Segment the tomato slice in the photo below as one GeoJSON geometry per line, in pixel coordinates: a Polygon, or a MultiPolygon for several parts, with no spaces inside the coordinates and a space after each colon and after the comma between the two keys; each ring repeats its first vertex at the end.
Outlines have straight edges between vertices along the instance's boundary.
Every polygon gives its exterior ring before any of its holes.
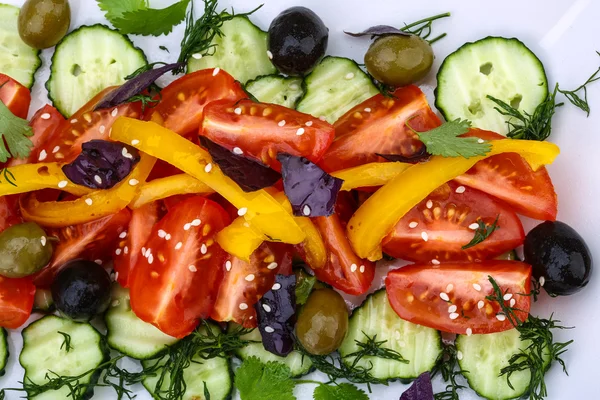
{"type": "Polygon", "coordinates": [[[0,99],[15,116],[25,119],[27,118],[29,108],[31,100],[31,95],[29,89],[28,89],[7,75],[0,74],[0,99]]]}
{"type": "Polygon", "coordinates": [[[257,326],[254,304],[274,285],[276,274],[290,274],[292,270],[292,258],[288,246],[280,244],[264,243],[252,254],[249,263],[232,256],[227,260],[225,276],[219,290],[215,306],[210,318],[222,322],[233,321],[248,328],[252,328],[257,326]]]}
{"type": "Polygon", "coordinates": [[[37,161],[52,162],[61,162],[68,163],[74,160],[78,156],[81,151],[81,145],[86,142],[97,139],[108,140],[110,130],[114,121],[121,116],[136,118],[141,116],[141,102],[129,103],[125,103],[113,108],[93,111],[94,108],[99,101],[103,99],[105,95],[111,92],[116,87],[109,87],[100,92],[79,110],[67,121],[62,126],[60,133],[56,135],[42,146],[36,151],[33,159],[37,161]]]}
{"type": "Polygon", "coordinates": [[[185,337],[193,331],[200,319],[209,317],[215,302],[220,283],[223,277],[227,255],[214,240],[215,234],[229,224],[230,220],[226,212],[217,204],[203,197],[197,196],[181,202],[171,209],[154,227],[146,244],[146,255],[139,259],[130,273],[129,283],[132,309],[139,318],[152,324],[165,333],[178,338],[185,337]]]}
{"type": "Polygon", "coordinates": [[[164,88],[161,92],[161,101],[156,107],[150,108],[146,114],[146,119],[154,121],[183,136],[196,132],[202,119],[204,107],[211,102],[222,99],[233,101],[240,100],[249,97],[242,88],[241,84],[225,71],[216,69],[205,69],[184,76],[176,80],[164,88]]]}
{"type": "Polygon", "coordinates": [[[12,329],[16,329],[23,325],[27,320],[31,313],[33,305],[36,289],[30,277],[20,278],[5,278],[0,275],[0,327],[12,329]]]}
{"type": "Polygon", "coordinates": [[[325,171],[330,172],[353,167],[373,162],[386,162],[376,154],[397,154],[409,157],[421,151],[424,145],[419,139],[417,135],[406,126],[406,121],[415,130],[420,132],[430,130],[440,125],[441,121],[430,108],[422,91],[413,84],[396,90],[391,99],[379,94],[354,107],[340,118],[335,124],[336,136],[335,140],[325,155],[320,165],[325,171]]]}
{"type": "Polygon", "coordinates": [[[421,202],[402,218],[382,243],[384,252],[394,257],[412,261],[431,262],[435,263],[453,261],[480,261],[498,256],[523,244],[525,236],[523,227],[517,215],[509,206],[475,189],[464,187],[452,182],[442,186],[421,202]],[[489,237],[479,244],[465,250],[461,248],[472,240],[479,220],[490,226],[498,216],[497,229],[489,237]]]}
{"type": "Polygon", "coordinates": [[[20,212],[19,201],[19,195],[14,195],[10,196],[0,196],[0,232],[11,226],[23,222],[20,212]]]}
{"type": "Polygon", "coordinates": [[[504,331],[513,328],[509,318],[505,318],[498,302],[487,300],[486,296],[495,295],[488,276],[494,279],[502,291],[506,305],[515,309],[516,316],[523,322],[528,316],[531,303],[530,289],[531,279],[531,267],[527,264],[515,261],[502,261],[494,260],[481,263],[454,263],[437,266],[425,265],[411,265],[389,272],[385,280],[386,288],[391,306],[402,319],[446,332],[461,334],[465,333],[482,334],[504,331]]]}
{"type": "Polygon", "coordinates": [[[142,250],[150,237],[153,228],[163,215],[162,204],[159,202],[153,202],[136,209],[131,212],[131,218],[127,230],[122,232],[119,237],[119,243],[113,257],[113,268],[115,271],[115,278],[123,287],[128,288],[130,284],[129,279],[131,271],[139,259],[142,255],[142,250]]]}
{"type": "MultiPolygon", "coordinates": [[[[540,220],[556,220],[558,209],[557,197],[551,180],[545,166],[534,172],[529,164],[518,154],[506,153],[487,158],[479,162],[465,174],[455,179],[458,183],[478,189],[504,201],[513,207],[516,212],[528,217],[540,220]]],[[[487,140],[495,140],[504,139],[504,137],[493,132],[476,129],[472,129],[466,136],[475,136],[487,140]]]]}
{"type": "Polygon", "coordinates": [[[256,103],[250,100],[243,100],[238,102],[228,101],[220,101],[212,103],[205,108],[204,117],[199,134],[232,151],[236,148],[241,149],[244,155],[254,159],[280,172],[281,166],[276,157],[281,152],[304,157],[315,163],[319,162],[334,139],[335,131],[332,125],[311,116],[278,105],[270,104],[256,103]]]}
{"type": "Polygon", "coordinates": [[[48,266],[43,269],[34,276],[34,283],[39,287],[49,287],[57,274],[66,262],[78,258],[82,258],[103,263],[110,260],[112,254],[115,250],[120,234],[126,230],[131,218],[131,212],[126,208],[117,213],[88,223],[61,228],[45,230],[49,237],[58,237],[58,242],[54,248],[54,255],[48,266]]]}

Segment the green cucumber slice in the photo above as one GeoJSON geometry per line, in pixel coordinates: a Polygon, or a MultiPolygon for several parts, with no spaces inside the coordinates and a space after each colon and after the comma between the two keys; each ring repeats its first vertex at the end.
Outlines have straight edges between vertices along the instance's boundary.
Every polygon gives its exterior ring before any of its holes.
{"type": "Polygon", "coordinates": [[[297,77],[285,77],[278,75],[262,76],[245,84],[246,90],[256,98],[259,102],[276,104],[290,108],[295,108],[298,101],[304,94],[302,87],[302,79],[297,77]]]}

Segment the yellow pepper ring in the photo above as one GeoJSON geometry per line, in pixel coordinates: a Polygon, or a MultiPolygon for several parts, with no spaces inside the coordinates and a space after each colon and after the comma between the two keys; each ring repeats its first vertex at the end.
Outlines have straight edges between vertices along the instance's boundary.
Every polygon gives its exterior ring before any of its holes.
{"type": "Polygon", "coordinates": [[[375,261],[382,258],[381,242],[403,216],[438,187],[460,175],[464,174],[479,161],[492,156],[503,153],[517,153],[527,160],[531,167],[536,170],[543,165],[552,163],[559,153],[559,148],[553,143],[522,140],[501,140],[489,142],[492,150],[484,156],[468,158],[445,158],[437,156],[432,158],[429,162],[411,166],[383,186],[368,199],[354,214],[348,224],[348,237],[356,254],[360,257],[375,261]]]}
{"type": "Polygon", "coordinates": [[[40,163],[38,164],[24,164],[8,168],[9,173],[12,174],[10,181],[16,185],[12,185],[7,179],[0,179],[0,196],[25,193],[45,189],[59,189],[78,196],[84,195],[90,193],[92,189],[72,183],[65,175],[61,169],[62,165],[57,163],[40,163]]]}
{"type": "Polygon", "coordinates": [[[341,190],[346,191],[362,187],[371,187],[382,186],[413,165],[411,164],[396,162],[388,162],[386,163],[371,163],[338,171],[330,174],[335,177],[344,180],[341,190]]]}
{"type": "Polygon", "coordinates": [[[187,174],[179,174],[177,175],[156,179],[150,182],[145,183],[140,189],[138,193],[129,206],[130,208],[135,209],[139,208],[149,203],[179,194],[210,194],[215,192],[211,188],[197,179],[187,174]]]}

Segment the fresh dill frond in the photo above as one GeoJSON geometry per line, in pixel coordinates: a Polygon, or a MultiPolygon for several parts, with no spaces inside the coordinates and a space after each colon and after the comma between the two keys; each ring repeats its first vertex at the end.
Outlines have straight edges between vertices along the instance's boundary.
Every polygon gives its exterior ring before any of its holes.
{"type": "Polygon", "coordinates": [[[68,334],[64,332],[58,331],[57,333],[63,336],[64,338],[64,340],[60,347],[61,351],[64,347],[67,353],[70,352],[71,349],[75,349],[74,348],[71,344],[71,336],[68,334]]]}
{"type": "Polygon", "coordinates": [[[453,344],[443,344],[442,351],[431,373],[432,378],[441,373],[442,378],[447,384],[444,391],[434,394],[434,400],[459,400],[459,391],[465,387],[457,382],[457,378],[465,372],[458,367],[458,359],[456,346],[453,344]]]}
{"type": "Polygon", "coordinates": [[[466,250],[479,244],[486,240],[489,237],[498,229],[501,227],[497,226],[500,215],[498,214],[495,220],[491,225],[487,225],[484,221],[480,219],[477,221],[478,225],[477,229],[475,231],[473,239],[466,245],[462,246],[462,250],[466,250]]]}
{"type": "Polygon", "coordinates": [[[13,173],[7,168],[3,168],[0,172],[6,182],[13,186],[17,187],[16,180],[16,179],[13,173]]]}
{"type": "Polygon", "coordinates": [[[432,39],[428,39],[431,35],[432,31],[432,26],[434,21],[451,16],[452,15],[448,12],[441,14],[419,20],[400,28],[400,30],[420,37],[432,44],[448,35],[444,33],[432,39]]]}
{"type": "MultiPolygon", "coordinates": [[[[587,86],[592,83],[600,80],[600,67],[581,85],[573,90],[561,90],[559,87],[558,91],[561,93],[575,106],[586,112],[587,116],[591,115],[590,114],[590,107],[588,102],[587,93],[587,86]],[[577,93],[583,90],[583,98],[577,93]]],[[[600,56],[600,52],[596,53],[600,56]]]]}

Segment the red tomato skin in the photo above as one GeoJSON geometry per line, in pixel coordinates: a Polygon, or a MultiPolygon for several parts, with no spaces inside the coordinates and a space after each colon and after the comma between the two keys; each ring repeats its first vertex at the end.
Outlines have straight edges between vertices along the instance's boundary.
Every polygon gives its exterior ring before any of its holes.
{"type": "Polygon", "coordinates": [[[227,255],[214,240],[214,235],[230,223],[229,216],[219,205],[203,197],[198,196],[181,202],[167,213],[154,227],[145,247],[151,252],[140,258],[130,273],[129,285],[132,309],[139,318],[155,326],[166,334],[179,338],[183,338],[192,332],[200,320],[210,316],[224,272],[227,255]],[[162,231],[172,236],[168,241],[162,231]],[[201,220],[201,225],[192,222],[201,220]],[[181,247],[177,247],[178,242],[182,243],[181,247]]]}
{"type": "Polygon", "coordinates": [[[330,172],[353,167],[373,162],[387,162],[376,154],[400,154],[406,156],[411,156],[422,149],[423,144],[418,137],[406,124],[416,131],[421,132],[430,130],[441,125],[441,121],[430,108],[422,91],[417,86],[411,85],[396,90],[393,94],[395,98],[387,98],[379,94],[354,107],[341,117],[335,124],[336,138],[324,156],[320,165],[326,172],[330,172]]]}
{"type": "MultiPolygon", "coordinates": [[[[556,221],[558,209],[558,199],[552,182],[546,168],[542,166],[538,171],[533,171],[527,162],[519,155],[515,153],[507,153],[493,156],[479,162],[465,174],[456,178],[455,181],[463,185],[475,188],[507,202],[517,213],[534,219],[556,221]]],[[[506,138],[494,132],[477,129],[473,129],[464,136],[479,137],[485,140],[499,140],[506,138]]]]}
{"type": "Polygon", "coordinates": [[[10,77],[4,74],[0,74],[0,99],[13,114],[18,117],[23,119],[27,118],[29,108],[31,100],[31,95],[29,89],[28,89],[10,77]]]}
{"type": "Polygon", "coordinates": [[[276,170],[281,171],[281,165],[276,157],[278,153],[285,153],[306,158],[314,163],[318,163],[322,158],[334,139],[335,131],[332,125],[306,114],[277,105],[272,104],[256,103],[250,100],[235,101],[219,101],[209,104],[205,109],[200,131],[200,135],[232,151],[236,147],[242,150],[244,155],[276,170]]]}
{"type": "Polygon", "coordinates": [[[488,276],[493,277],[504,294],[512,294],[511,299],[505,301],[506,306],[510,306],[510,300],[515,299],[514,307],[516,316],[522,321],[527,318],[531,303],[531,296],[522,295],[531,291],[531,266],[522,262],[493,260],[480,263],[451,263],[434,266],[423,264],[410,265],[389,272],[385,281],[388,298],[393,309],[404,320],[450,333],[463,334],[470,328],[473,334],[484,334],[504,331],[514,328],[508,318],[502,321],[497,316],[501,311],[500,305],[494,301],[487,300],[486,296],[494,295],[488,276]],[[453,305],[457,305],[456,316],[448,308],[453,305]],[[447,294],[450,302],[440,298],[447,294]],[[477,305],[483,300],[483,308],[477,305]]]}
{"type": "Polygon", "coordinates": [[[11,226],[24,222],[20,213],[19,200],[19,195],[13,195],[11,196],[0,196],[0,233],[11,226]]]}
{"type": "Polygon", "coordinates": [[[164,88],[161,92],[162,98],[160,103],[156,106],[147,110],[145,119],[154,121],[179,134],[185,136],[191,133],[196,133],[202,120],[204,107],[211,102],[218,100],[229,100],[234,102],[248,97],[240,83],[225,71],[212,69],[204,69],[186,75],[176,80],[164,88]]]}
{"type": "Polygon", "coordinates": [[[31,314],[36,289],[30,277],[20,278],[6,278],[0,276],[0,327],[11,329],[16,329],[22,326],[27,320],[31,314]]]}
{"type": "Polygon", "coordinates": [[[390,256],[416,262],[430,262],[435,259],[439,262],[466,261],[479,261],[496,257],[523,244],[525,237],[523,226],[515,212],[507,205],[475,189],[462,187],[451,181],[435,191],[405,215],[396,225],[394,229],[383,241],[383,251],[390,256]],[[497,230],[481,243],[465,250],[461,248],[473,239],[475,231],[469,226],[481,220],[489,226],[493,224],[498,216],[497,230]],[[422,237],[422,232],[427,233],[427,242],[422,237]],[[416,223],[417,227],[410,227],[416,223]]]}

